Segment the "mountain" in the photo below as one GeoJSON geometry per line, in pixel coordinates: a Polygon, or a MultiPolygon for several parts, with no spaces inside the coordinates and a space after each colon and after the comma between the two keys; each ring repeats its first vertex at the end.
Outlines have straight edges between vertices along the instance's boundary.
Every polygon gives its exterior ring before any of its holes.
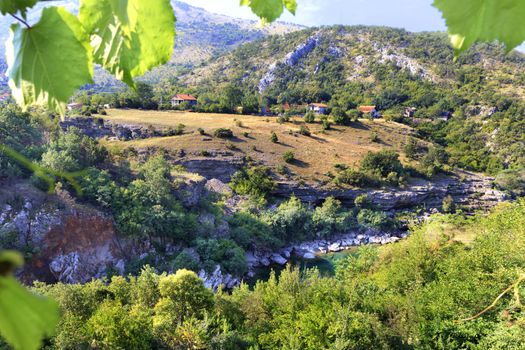
{"type": "Polygon", "coordinates": [[[525,65],[525,56],[515,51],[507,55],[502,47],[495,44],[481,44],[466,53],[454,63],[454,53],[445,33],[414,33],[399,29],[380,27],[350,26],[336,26],[334,27],[311,28],[278,37],[272,37],[243,46],[182,77],[180,82],[189,86],[212,86],[225,82],[234,82],[263,94],[278,98],[284,102],[297,102],[308,97],[304,90],[311,88],[324,90],[326,102],[338,90],[349,84],[367,85],[366,92],[371,95],[380,90],[385,80],[395,76],[401,81],[410,80],[439,87],[447,87],[455,84],[465,69],[477,69],[483,76],[483,85],[492,86],[499,81],[498,92],[518,96],[523,94],[524,85],[521,79],[525,65]]]}
{"type": "MultiPolygon", "coordinates": [[[[242,44],[271,35],[287,33],[302,29],[302,26],[280,22],[262,27],[255,21],[234,18],[223,15],[214,14],[180,1],[171,1],[177,18],[177,35],[173,58],[170,63],[174,65],[191,66],[198,64],[218,55],[223,54],[242,44]]],[[[77,0],[69,0],[65,1],[55,1],[37,4],[28,14],[30,24],[38,20],[40,12],[45,6],[63,6],[73,13],[77,13],[79,4],[77,0]]],[[[1,15],[0,20],[0,58],[0,71],[5,73],[5,42],[8,38],[9,32],[9,27],[14,20],[10,17],[1,15]]],[[[103,81],[107,80],[108,76],[99,70],[96,79],[103,81]]],[[[0,82],[5,83],[5,79],[3,76],[0,82]]]]}
{"type": "Polygon", "coordinates": [[[227,97],[226,92],[235,90],[236,103],[244,104],[243,100],[258,99],[260,105],[269,106],[323,102],[344,111],[354,110],[358,105],[376,105],[384,116],[415,126],[421,136],[446,148],[454,165],[477,171],[496,173],[504,169],[525,166],[525,141],[522,133],[525,129],[522,125],[525,106],[522,102],[525,92],[525,56],[517,51],[509,53],[499,44],[478,44],[456,60],[445,33],[412,33],[405,30],[381,27],[348,26],[310,28],[280,36],[274,36],[244,45],[179,77],[178,86],[197,95],[205,106],[219,105],[227,97]],[[416,108],[415,118],[403,118],[406,108],[416,108]],[[445,123],[437,123],[441,119],[446,119],[445,123]]]}

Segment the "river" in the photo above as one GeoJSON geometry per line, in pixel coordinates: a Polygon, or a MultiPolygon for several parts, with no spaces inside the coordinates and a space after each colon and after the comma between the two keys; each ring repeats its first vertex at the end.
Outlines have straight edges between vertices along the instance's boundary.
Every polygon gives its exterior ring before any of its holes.
{"type": "MultiPolygon", "coordinates": [[[[323,254],[317,255],[316,259],[307,260],[302,258],[294,257],[288,263],[300,268],[301,271],[308,269],[317,268],[322,276],[335,276],[335,267],[338,261],[348,257],[349,255],[357,253],[357,248],[346,250],[340,252],[323,254]]],[[[245,280],[246,283],[252,288],[259,281],[266,281],[270,278],[271,271],[276,271],[277,276],[287,267],[275,264],[265,267],[256,268],[254,276],[245,280]]]]}

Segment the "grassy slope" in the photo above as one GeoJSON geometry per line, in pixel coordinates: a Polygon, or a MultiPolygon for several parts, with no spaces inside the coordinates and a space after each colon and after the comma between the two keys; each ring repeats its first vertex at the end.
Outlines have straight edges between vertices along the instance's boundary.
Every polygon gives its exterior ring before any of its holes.
{"type": "Polygon", "coordinates": [[[112,144],[116,146],[132,146],[136,148],[143,148],[153,146],[174,150],[184,149],[188,153],[198,153],[204,150],[226,150],[227,140],[200,135],[197,130],[201,127],[210,136],[216,128],[231,128],[236,137],[230,142],[236,146],[235,152],[242,153],[273,167],[284,163],[282,156],[284,152],[292,151],[298,161],[288,166],[291,171],[306,180],[314,180],[325,179],[324,173],[334,170],[334,165],[340,163],[356,165],[368,151],[378,151],[384,148],[392,148],[400,152],[412,131],[409,127],[396,123],[377,120],[372,122],[364,120],[351,126],[334,126],[332,130],[322,133],[320,124],[307,124],[313,135],[309,137],[297,134],[302,122],[301,118],[296,118],[294,123],[278,124],[275,118],[221,114],[214,114],[178,112],[166,112],[111,109],[104,118],[121,123],[151,125],[161,128],[174,127],[181,123],[186,126],[184,135],[171,137],[146,139],[112,144]],[[279,143],[275,144],[270,141],[272,131],[278,135],[279,143]],[[371,136],[375,133],[379,136],[380,142],[371,142],[371,136]],[[238,126],[236,121],[241,121],[242,127],[238,126]],[[243,136],[245,132],[249,133],[248,137],[243,136]],[[257,147],[255,152],[253,146],[257,147]],[[288,133],[292,130],[293,134],[288,133]]]}

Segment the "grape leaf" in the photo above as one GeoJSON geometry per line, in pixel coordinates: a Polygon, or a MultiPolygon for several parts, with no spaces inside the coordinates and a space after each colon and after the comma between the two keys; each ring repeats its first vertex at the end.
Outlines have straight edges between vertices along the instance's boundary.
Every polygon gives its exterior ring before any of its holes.
{"type": "Polygon", "coordinates": [[[15,14],[19,11],[25,19],[26,15],[27,9],[32,7],[36,4],[37,0],[0,0],[0,12],[2,15],[11,14],[15,14]]]}
{"type": "Polygon", "coordinates": [[[65,104],[73,93],[82,85],[92,82],[93,70],[91,48],[87,37],[76,17],[61,7],[50,7],[44,9],[39,22],[29,29],[19,24],[12,24],[10,31],[10,37],[6,44],[9,83],[14,99],[24,108],[33,104],[46,105],[49,109],[64,113],[65,109],[65,104]]]}
{"type": "Polygon", "coordinates": [[[108,70],[118,78],[129,85],[134,86],[133,78],[142,75],[153,67],[163,64],[169,61],[173,52],[175,32],[175,16],[169,0],[82,0],[80,5],[79,18],[86,31],[91,35],[95,61],[108,70]]]}
{"type": "Polygon", "coordinates": [[[41,347],[42,339],[53,335],[57,323],[59,319],[59,313],[57,304],[50,299],[35,295],[28,291],[22,286],[12,277],[0,277],[0,335],[16,350],[36,350],[41,347]]]}
{"type": "Polygon", "coordinates": [[[281,16],[284,10],[284,7],[294,15],[297,7],[296,0],[241,0],[241,6],[249,6],[252,10],[264,23],[268,22],[272,22],[281,16]]]}
{"type": "Polygon", "coordinates": [[[525,25],[523,25],[523,18],[525,18],[525,1],[515,0],[435,0],[433,5],[439,9],[442,13],[447,25],[452,45],[456,50],[456,54],[459,54],[467,49],[474,43],[478,41],[486,41],[491,42],[497,40],[502,43],[504,43],[509,51],[521,44],[525,39],[525,25]]]}

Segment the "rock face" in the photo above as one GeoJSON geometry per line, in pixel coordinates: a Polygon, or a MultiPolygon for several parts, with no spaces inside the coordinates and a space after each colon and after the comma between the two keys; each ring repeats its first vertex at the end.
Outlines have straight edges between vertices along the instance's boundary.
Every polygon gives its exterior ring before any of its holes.
{"type": "Polygon", "coordinates": [[[126,125],[114,123],[107,121],[102,118],[84,117],[67,117],[62,121],[59,124],[63,131],[67,131],[73,127],[81,130],[86,135],[95,139],[104,138],[111,138],[124,141],[162,136],[166,136],[169,131],[162,131],[135,125],[126,125]]]}
{"type": "Polygon", "coordinates": [[[0,186],[0,235],[4,241],[10,237],[13,248],[24,247],[31,249],[34,253],[33,257],[24,268],[20,277],[26,281],[40,280],[47,282],[83,283],[88,281],[92,278],[103,276],[107,268],[114,265],[122,258],[117,239],[112,219],[97,211],[82,206],[74,205],[55,196],[51,196],[34,189],[31,185],[24,183],[11,183],[0,186]]]}
{"type": "Polygon", "coordinates": [[[477,174],[462,171],[453,176],[441,177],[432,182],[422,181],[404,188],[374,189],[346,189],[317,187],[305,185],[301,186],[291,182],[281,182],[276,193],[279,197],[288,198],[293,195],[305,202],[316,204],[320,204],[327,198],[332,196],[340,200],[347,206],[352,207],[356,198],[363,194],[367,194],[370,202],[377,207],[385,211],[394,211],[417,207],[423,207],[430,211],[434,209],[441,209],[443,200],[447,196],[452,196],[456,204],[462,206],[470,212],[478,210],[486,210],[507,199],[506,194],[493,188],[492,183],[494,179],[477,174]]]}

